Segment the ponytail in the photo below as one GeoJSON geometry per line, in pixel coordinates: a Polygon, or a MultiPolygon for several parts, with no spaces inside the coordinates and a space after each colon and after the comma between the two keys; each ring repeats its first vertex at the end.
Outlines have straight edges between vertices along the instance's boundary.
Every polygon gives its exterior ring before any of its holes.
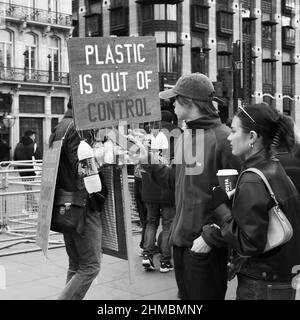
{"type": "Polygon", "coordinates": [[[286,148],[290,153],[294,150],[296,142],[295,138],[294,125],[293,121],[291,118],[279,113],[278,114],[278,119],[277,123],[278,123],[277,129],[273,138],[272,145],[272,147],[277,148],[286,148]]]}

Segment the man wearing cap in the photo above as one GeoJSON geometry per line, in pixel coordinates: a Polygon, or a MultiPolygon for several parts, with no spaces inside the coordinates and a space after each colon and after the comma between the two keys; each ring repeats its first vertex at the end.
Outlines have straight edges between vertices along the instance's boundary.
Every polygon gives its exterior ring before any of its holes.
{"type": "Polygon", "coordinates": [[[230,129],[221,123],[217,112],[212,103],[214,96],[214,87],[209,78],[199,73],[182,76],[172,89],[160,93],[160,99],[166,99],[175,98],[175,112],[179,120],[184,120],[188,126],[176,144],[175,155],[175,168],[171,169],[162,165],[152,166],[144,165],[145,169],[158,181],[165,187],[175,188],[175,195],[176,213],[170,235],[170,241],[172,245],[176,279],[181,299],[218,300],[224,299],[227,287],[227,249],[223,241],[219,229],[213,222],[211,189],[218,184],[216,173],[219,169],[230,168],[239,169],[239,160],[232,155],[230,146],[227,140],[230,129]]]}

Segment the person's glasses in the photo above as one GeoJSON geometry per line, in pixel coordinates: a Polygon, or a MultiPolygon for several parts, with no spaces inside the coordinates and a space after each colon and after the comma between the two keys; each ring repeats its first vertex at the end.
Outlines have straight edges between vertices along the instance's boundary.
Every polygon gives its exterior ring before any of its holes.
{"type": "Polygon", "coordinates": [[[240,106],[239,104],[239,109],[241,109],[249,118],[253,123],[257,123],[255,121],[244,108],[242,104],[240,106]]]}

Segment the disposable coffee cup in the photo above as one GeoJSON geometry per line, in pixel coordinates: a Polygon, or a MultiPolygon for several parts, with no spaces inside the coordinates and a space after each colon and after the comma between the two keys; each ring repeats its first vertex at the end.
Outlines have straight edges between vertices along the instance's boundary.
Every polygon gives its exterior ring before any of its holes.
{"type": "Polygon", "coordinates": [[[217,175],[220,187],[225,191],[228,192],[232,191],[235,187],[238,177],[238,171],[234,169],[224,169],[222,170],[218,170],[217,175]]]}

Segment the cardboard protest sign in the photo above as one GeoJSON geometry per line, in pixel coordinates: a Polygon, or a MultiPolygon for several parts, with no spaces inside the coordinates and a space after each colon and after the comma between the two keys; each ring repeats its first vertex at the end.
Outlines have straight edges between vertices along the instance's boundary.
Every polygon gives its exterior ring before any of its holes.
{"type": "Polygon", "coordinates": [[[43,157],[43,170],[42,175],[40,197],[38,218],[37,227],[36,240],[36,244],[41,248],[45,255],[47,255],[52,212],[55,191],[56,181],[61,150],[62,145],[62,141],[57,141],[53,143],[53,147],[45,151],[43,157]]]}
{"type": "Polygon", "coordinates": [[[122,121],[138,123],[160,120],[159,85],[157,67],[157,55],[155,37],[89,37],[87,38],[69,38],[68,43],[72,96],[76,128],[81,130],[88,129],[110,127],[122,121]]]}

